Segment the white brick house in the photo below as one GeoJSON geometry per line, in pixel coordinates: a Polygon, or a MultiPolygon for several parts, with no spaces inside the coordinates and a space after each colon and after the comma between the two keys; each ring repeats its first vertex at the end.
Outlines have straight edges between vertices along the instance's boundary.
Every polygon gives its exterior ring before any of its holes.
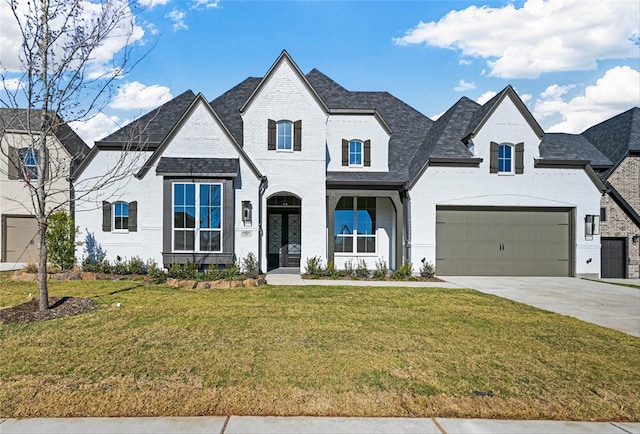
{"type": "MultiPolygon", "coordinates": [[[[346,90],[315,69],[304,75],[285,51],[262,78],[249,78],[211,102],[189,91],[97,143],[74,178],[79,186],[108,171],[131,141],[145,145],[129,155],[136,165],[135,173],[109,189],[103,189],[77,205],[76,224],[94,235],[112,260],[117,256],[151,258],[162,264],[194,262],[203,267],[213,263],[226,266],[253,253],[258,257],[263,271],[281,267],[304,267],[306,259],[317,256],[342,268],[347,261],[364,260],[371,269],[384,260],[392,270],[409,260],[417,271],[422,259],[436,264],[446,274],[598,275],[600,270],[600,238],[591,216],[599,215],[601,195],[606,189],[587,161],[557,147],[543,146],[545,134],[510,86],[483,106],[464,98],[435,122],[386,92],[354,92],[346,90]]],[[[601,155],[591,144],[587,152],[601,155]]]]}

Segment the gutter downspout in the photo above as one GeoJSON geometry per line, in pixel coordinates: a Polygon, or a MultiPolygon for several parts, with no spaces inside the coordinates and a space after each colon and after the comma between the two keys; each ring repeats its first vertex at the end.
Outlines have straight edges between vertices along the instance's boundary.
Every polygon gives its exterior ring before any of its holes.
{"type": "Polygon", "coordinates": [[[258,190],[258,266],[260,274],[262,274],[262,246],[263,226],[262,228],[263,195],[266,189],[267,183],[267,177],[263,175],[260,179],[258,190]]]}
{"type": "Polygon", "coordinates": [[[407,262],[411,262],[411,200],[408,183],[405,183],[401,190],[401,198],[403,203],[404,211],[404,223],[403,221],[405,245],[404,258],[403,263],[407,262]]]}

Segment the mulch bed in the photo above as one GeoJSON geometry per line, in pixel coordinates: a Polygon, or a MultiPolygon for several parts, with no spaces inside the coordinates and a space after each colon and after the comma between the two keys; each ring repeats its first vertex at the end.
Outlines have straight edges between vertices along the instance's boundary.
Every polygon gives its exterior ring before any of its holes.
{"type": "Polygon", "coordinates": [[[49,297],[49,309],[44,311],[39,311],[39,303],[38,299],[34,299],[28,302],[8,308],[0,310],[0,323],[27,323],[51,320],[57,318],[80,314],[94,307],[94,302],[88,298],[65,297],[49,297]]]}

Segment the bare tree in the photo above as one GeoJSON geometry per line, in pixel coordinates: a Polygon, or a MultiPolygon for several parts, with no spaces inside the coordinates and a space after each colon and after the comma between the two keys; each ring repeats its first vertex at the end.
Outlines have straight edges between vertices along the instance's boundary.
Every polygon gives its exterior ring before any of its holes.
{"type": "MultiPolygon", "coordinates": [[[[98,113],[113,99],[116,81],[134,66],[131,55],[136,42],[142,38],[142,29],[135,24],[135,17],[128,0],[0,0],[6,2],[12,13],[20,40],[19,47],[15,47],[18,61],[14,64],[4,56],[2,60],[0,102],[6,111],[0,130],[0,140],[15,130],[17,122],[23,131],[20,156],[7,147],[1,147],[9,163],[6,173],[16,170],[28,190],[30,201],[21,205],[37,219],[39,248],[38,271],[39,309],[48,309],[47,265],[48,253],[45,237],[50,214],[60,209],[71,209],[75,200],[80,199],[83,193],[71,189],[70,172],[86,152],[86,146],[71,147],[71,155],[62,155],[53,142],[62,135],[69,139],[75,134],[66,125],[71,122],[86,120],[98,113]]],[[[111,182],[123,179],[135,163],[123,153],[123,157],[110,173],[95,180],[88,189],[94,191],[111,182]]],[[[137,141],[132,139],[130,150],[135,151],[145,148],[138,135],[137,141]]]]}

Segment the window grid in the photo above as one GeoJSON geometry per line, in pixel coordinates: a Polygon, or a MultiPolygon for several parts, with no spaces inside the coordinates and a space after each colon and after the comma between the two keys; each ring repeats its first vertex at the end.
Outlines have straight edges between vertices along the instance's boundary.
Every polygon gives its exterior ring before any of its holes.
{"type": "Polygon", "coordinates": [[[114,205],[114,230],[119,231],[128,231],[129,210],[129,204],[125,202],[116,202],[114,205]]]}
{"type": "Polygon", "coordinates": [[[334,216],[334,252],[339,253],[376,253],[376,197],[342,197],[337,204],[334,216]]]}
{"type": "Polygon", "coordinates": [[[362,142],[355,140],[349,142],[349,166],[363,166],[362,149],[362,142]]]}
{"type": "Polygon", "coordinates": [[[288,121],[281,121],[277,123],[277,150],[292,151],[293,149],[293,123],[288,121]]]}
{"type": "Polygon", "coordinates": [[[512,156],[513,154],[513,146],[506,144],[500,144],[498,148],[498,173],[507,174],[513,173],[513,160],[512,156]]]}
{"type": "Polygon", "coordinates": [[[30,149],[22,149],[20,152],[20,156],[22,164],[23,175],[26,180],[38,180],[38,157],[39,155],[38,150],[30,149]]]}
{"type": "Polygon", "coordinates": [[[173,251],[199,252],[222,252],[222,184],[205,184],[173,183],[173,210],[174,220],[173,233],[173,251]]]}

